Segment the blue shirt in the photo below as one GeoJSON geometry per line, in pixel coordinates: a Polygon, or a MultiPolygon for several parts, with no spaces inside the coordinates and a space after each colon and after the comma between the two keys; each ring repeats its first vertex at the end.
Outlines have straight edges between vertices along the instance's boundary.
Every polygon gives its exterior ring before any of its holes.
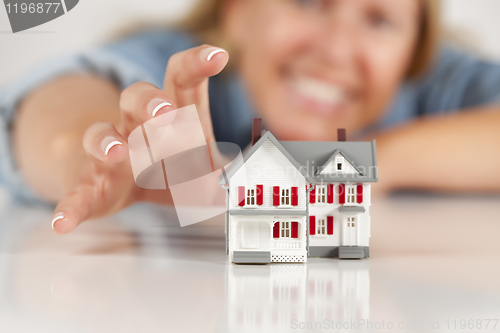
{"type": "MultiPolygon", "coordinates": [[[[180,31],[149,31],[85,52],[60,58],[36,68],[3,89],[0,93],[0,185],[8,189],[15,198],[36,200],[36,196],[21,177],[13,156],[11,134],[12,125],[18,105],[24,96],[46,82],[59,76],[71,73],[94,73],[111,80],[122,89],[136,82],[146,81],[162,88],[165,71],[169,57],[173,54],[201,44],[190,34],[180,31]]],[[[458,111],[471,107],[500,102],[500,65],[482,60],[450,47],[442,47],[430,73],[417,81],[404,83],[384,118],[374,128],[385,128],[409,121],[417,117],[458,111]]],[[[242,148],[248,144],[251,136],[251,125],[255,112],[253,106],[236,74],[223,74],[210,78],[209,92],[214,131],[217,141],[237,143],[242,148]]]]}

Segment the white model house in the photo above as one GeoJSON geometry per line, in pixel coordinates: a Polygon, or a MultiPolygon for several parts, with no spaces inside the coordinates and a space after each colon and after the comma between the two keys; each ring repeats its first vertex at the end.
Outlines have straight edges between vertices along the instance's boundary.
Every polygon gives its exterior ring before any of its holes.
{"type": "Polygon", "coordinates": [[[307,142],[279,141],[268,131],[260,138],[260,128],[254,128],[253,146],[245,155],[242,162],[229,167],[222,182],[227,191],[227,200],[226,227],[227,251],[233,263],[307,262],[307,256],[350,258],[364,258],[369,256],[370,218],[370,182],[377,182],[377,171],[375,142],[345,142],[345,132],[339,130],[339,141],[329,142],[307,142]]]}

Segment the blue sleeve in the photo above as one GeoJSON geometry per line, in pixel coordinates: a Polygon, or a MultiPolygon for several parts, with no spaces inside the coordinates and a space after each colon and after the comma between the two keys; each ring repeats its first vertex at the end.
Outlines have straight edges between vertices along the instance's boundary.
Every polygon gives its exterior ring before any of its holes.
{"type": "Polygon", "coordinates": [[[448,47],[442,50],[440,60],[423,82],[419,90],[419,98],[421,101],[421,114],[430,114],[447,112],[492,104],[500,102],[500,64],[481,59],[459,50],[448,47]]]}
{"type": "Polygon", "coordinates": [[[12,149],[11,131],[17,108],[24,97],[38,87],[51,80],[63,75],[79,73],[93,73],[109,79],[122,89],[136,82],[145,81],[162,88],[164,74],[169,57],[175,53],[189,48],[195,45],[195,41],[187,35],[181,32],[155,31],[143,33],[87,52],[71,55],[56,59],[34,69],[0,90],[0,186],[5,187],[15,198],[30,201],[38,201],[37,197],[22,178],[16,165],[12,149]]]}
{"type": "Polygon", "coordinates": [[[450,46],[443,46],[434,64],[425,76],[417,81],[404,83],[386,117],[376,128],[386,128],[401,123],[410,121],[418,117],[457,112],[470,108],[500,103],[500,64],[485,60],[450,46]]]}

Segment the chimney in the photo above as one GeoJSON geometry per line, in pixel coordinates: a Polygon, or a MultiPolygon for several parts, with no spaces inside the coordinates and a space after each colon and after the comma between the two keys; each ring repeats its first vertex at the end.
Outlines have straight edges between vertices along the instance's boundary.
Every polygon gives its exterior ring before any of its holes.
{"type": "Polygon", "coordinates": [[[261,118],[253,118],[252,131],[252,146],[261,138],[262,130],[262,122],[261,118]]]}
{"type": "Polygon", "coordinates": [[[338,136],[338,141],[341,142],[347,141],[346,136],[346,129],[342,128],[340,128],[337,130],[338,136]]]}

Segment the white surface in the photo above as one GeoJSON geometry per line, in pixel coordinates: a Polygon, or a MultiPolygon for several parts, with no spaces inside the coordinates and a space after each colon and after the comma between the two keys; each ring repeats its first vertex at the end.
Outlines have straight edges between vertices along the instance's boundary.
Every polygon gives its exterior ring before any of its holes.
{"type": "Polygon", "coordinates": [[[320,332],[316,330],[294,329],[295,325],[310,322],[348,322],[367,319],[375,325],[421,324],[424,329],[358,330],[358,332],[374,331],[405,332],[499,332],[500,322],[495,329],[484,329],[485,319],[500,319],[500,248],[497,244],[500,231],[500,197],[449,197],[408,195],[373,202],[371,256],[368,260],[347,260],[310,258],[306,264],[229,265],[224,250],[223,221],[214,221],[210,224],[180,228],[173,222],[171,209],[148,205],[136,206],[113,217],[83,224],[68,236],[56,236],[50,227],[51,210],[40,207],[5,206],[0,213],[0,332],[218,332],[320,332]],[[475,320],[482,319],[483,329],[447,330],[446,321],[475,320]],[[436,325],[438,319],[440,329],[429,329],[430,324],[436,325]]]}
{"type": "MultiPolygon", "coordinates": [[[[12,34],[4,5],[0,7],[0,87],[21,74],[26,72],[31,67],[55,56],[84,49],[106,41],[124,29],[132,30],[136,27],[154,24],[159,25],[165,25],[178,19],[185,14],[196,0],[81,0],[76,7],[65,15],[55,20],[21,33],[12,34]]],[[[444,8],[443,15],[447,26],[453,27],[454,30],[465,31],[466,39],[473,40],[475,45],[480,52],[493,58],[500,59],[500,40],[497,35],[500,28],[498,17],[500,10],[500,2],[496,0],[443,0],[444,8]]]]}

